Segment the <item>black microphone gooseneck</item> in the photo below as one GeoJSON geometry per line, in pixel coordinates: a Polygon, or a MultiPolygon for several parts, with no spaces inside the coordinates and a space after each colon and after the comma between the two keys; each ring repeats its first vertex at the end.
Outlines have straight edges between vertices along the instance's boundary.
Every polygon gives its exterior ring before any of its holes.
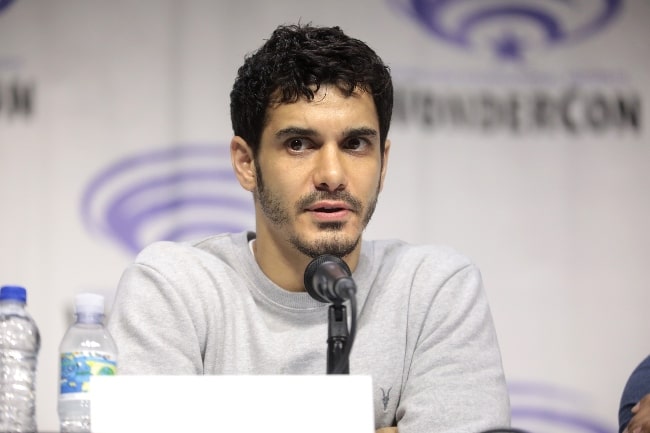
{"type": "Polygon", "coordinates": [[[344,260],[332,255],[321,255],[310,262],[305,270],[304,279],[304,285],[307,292],[315,299],[324,303],[331,303],[328,313],[328,329],[327,374],[349,374],[349,357],[356,330],[356,285],[351,277],[351,272],[344,260]],[[348,332],[346,308],[343,304],[346,300],[350,300],[351,314],[351,323],[350,332],[348,332]]]}

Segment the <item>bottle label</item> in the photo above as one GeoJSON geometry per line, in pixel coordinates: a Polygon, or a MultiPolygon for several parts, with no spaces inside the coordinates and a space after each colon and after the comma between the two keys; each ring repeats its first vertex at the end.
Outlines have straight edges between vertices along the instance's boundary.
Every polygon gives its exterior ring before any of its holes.
{"type": "Polygon", "coordinates": [[[60,392],[61,397],[73,398],[78,397],[84,398],[83,394],[88,392],[89,383],[91,376],[107,375],[115,375],[117,371],[116,361],[114,356],[106,352],[84,351],[72,352],[62,353],[60,361],[61,365],[60,392]]]}

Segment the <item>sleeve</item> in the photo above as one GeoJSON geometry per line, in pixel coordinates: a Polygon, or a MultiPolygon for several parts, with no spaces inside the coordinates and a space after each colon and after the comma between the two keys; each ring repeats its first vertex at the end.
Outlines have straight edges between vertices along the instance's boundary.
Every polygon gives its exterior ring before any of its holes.
{"type": "Polygon", "coordinates": [[[648,356],[634,370],[628,380],[623,391],[619,408],[619,432],[622,433],[632,418],[631,410],[646,394],[650,394],[650,356],[648,356]]]}
{"type": "Polygon", "coordinates": [[[397,413],[399,433],[445,432],[452,433],[475,433],[495,428],[504,428],[510,426],[510,411],[509,400],[497,338],[479,270],[473,264],[466,264],[442,277],[428,267],[421,267],[416,274],[410,308],[412,317],[418,317],[416,329],[409,329],[408,337],[414,340],[412,356],[397,413]]]}
{"type": "MultiPolygon", "coordinates": [[[[193,300],[178,289],[180,285],[152,266],[140,262],[132,265],[126,269],[119,282],[115,299],[108,323],[108,328],[118,347],[118,373],[126,374],[203,374],[201,331],[204,327],[197,323],[201,317],[192,305],[193,300]]],[[[173,271],[167,271],[167,275],[173,275],[173,271]]]]}

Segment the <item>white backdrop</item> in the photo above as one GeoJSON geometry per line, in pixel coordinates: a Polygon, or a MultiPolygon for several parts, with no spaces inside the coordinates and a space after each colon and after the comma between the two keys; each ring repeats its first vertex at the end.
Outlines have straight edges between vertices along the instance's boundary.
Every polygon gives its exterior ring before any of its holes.
{"type": "Polygon", "coordinates": [[[40,326],[43,342],[38,371],[38,419],[41,430],[58,428],[56,411],[58,344],[71,319],[73,294],[89,290],[111,296],[121,273],[139,248],[159,237],[188,238],[207,232],[253,228],[251,199],[230,176],[227,147],[231,134],[228,103],[230,87],[244,54],[257,48],[278,24],[300,22],[337,26],[373,46],[393,70],[397,100],[387,183],[367,238],[400,237],[416,243],[447,243],[471,256],[481,266],[497,327],[512,399],[514,425],[538,432],[615,432],[618,401],[628,374],[650,351],[647,307],[650,303],[645,271],[650,254],[650,136],[648,132],[650,3],[642,0],[586,0],[579,2],[543,0],[408,0],[306,1],[198,0],[174,1],[0,0],[0,283],[26,285],[29,308],[40,326]]]}

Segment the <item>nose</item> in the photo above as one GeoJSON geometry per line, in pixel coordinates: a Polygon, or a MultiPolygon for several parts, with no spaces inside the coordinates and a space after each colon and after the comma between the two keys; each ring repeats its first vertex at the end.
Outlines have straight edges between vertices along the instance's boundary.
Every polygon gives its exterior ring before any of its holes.
{"type": "Polygon", "coordinates": [[[345,189],[347,181],[342,157],[342,153],[337,144],[333,143],[328,143],[320,147],[315,163],[314,172],[314,183],[317,190],[330,192],[341,191],[345,189]]]}

